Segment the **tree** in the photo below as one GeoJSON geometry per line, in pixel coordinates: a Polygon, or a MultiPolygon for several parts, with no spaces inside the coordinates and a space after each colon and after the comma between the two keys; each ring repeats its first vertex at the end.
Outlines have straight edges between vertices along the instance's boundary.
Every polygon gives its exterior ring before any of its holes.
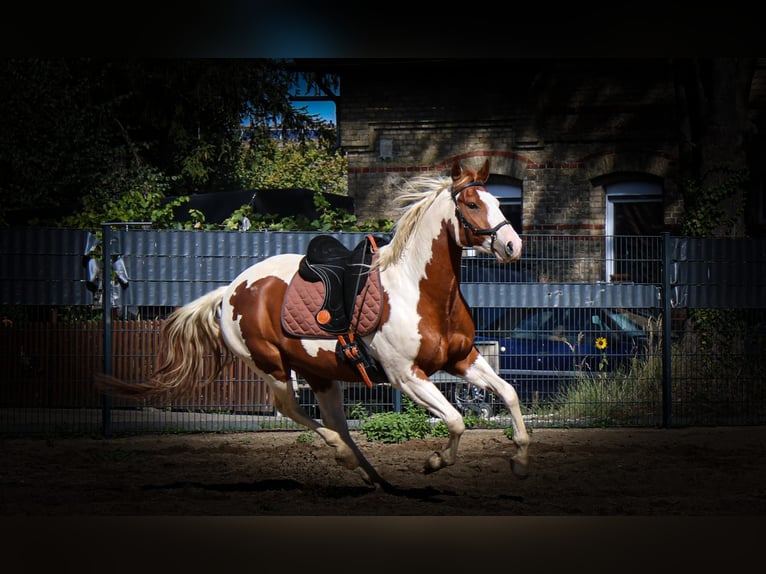
{"type": "Polygon", "coordinates": [[[288,188],[293,187],[310,189],[343,195],[348,195],[347,164],[345,155],[339,150],[331,149],[331,144],[321,138],[307,141],[287,141],[270,138],[254,146],[248,146],[240,153],[238,172],[240,185],[246,188],[288,188]]]}
{"type": "Polygon", "coordinates": [[[300,72],[288,61],[265,59],[211,60],[153,59],[141,60],[45,59],[5,59],[0,68],[0,190],[0,224],[7,214],[25,208],[59,207],[68,211],[80,207],[80,199],[95,189],[109,189],[111,177],[122,181],[149,167],[169,178],[171,195],[228,189],[236,182],[243,118],[256,127],[254,144],[266,138],[276,125],[300,138],[315,130],[327,130],[326,126],[291,105],[290,90],[302,77],[308,90],[315,90],[321,82],[333,86],[334,78],[300,72]]]}
{"type": "Polygon", "coordinates": [[[0,148],[0,223],[5,212],[32,207],[56,207],[69,203],[94,184],[106,167],[114,165],[118,160],[119,152],[105,127],[110,111],[100,102],[93,101],[90,95],[99,79],[84,73],[82,61],[46,60],[4,60],[0,65],[0,148]]]}
{"type": "MultiPolygon", "coordinates": [[[[756,62],[754,58],[714,58],[705,59],[676,60],[673,65],[680,126],[679,169],[684,200],[684,219],[682,232],[686,235],[701,237],[745,237],[747,228],[746,223],[747,190],[751,185],[749,159],[755,131],[749,116],[749,99],[756,62]]],[[[722,373],[730,373],[737,367],[730,364],[732,357],[740,357],[742,352],[738,345],[747,338],[748,316],[740,310],[691,309],[683,337],[696,345],[704,361],[699,365],[706,378],[714,378],[722,373]]]]}
{"type": "Polygon", "coordinates": [[[745,235],[745,210],[749,181],[748,153],[754,131],[754,127],[748,116],[750,91],[756,63],[755,58],[675,59],[673,66],[679,117],[679,166],[684,194],[685,212],[684,233],[690,235],[728,236],[741,237],[745,235]]]}

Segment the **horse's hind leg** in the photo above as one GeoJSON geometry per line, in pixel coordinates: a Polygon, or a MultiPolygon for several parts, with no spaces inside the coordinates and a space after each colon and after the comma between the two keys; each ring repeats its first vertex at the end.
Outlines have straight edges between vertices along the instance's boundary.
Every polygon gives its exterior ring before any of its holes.
{"type": "MultiPolygon", "coordinates": [[[[272,390],[276,408],[285,416],[319,434],[326,443],[335,449],[335,458],[338,463],[352,470],[357,469],[363,479],[367,484],[388,486],[364,457],[350,437],[344,413],[339,383],[331,382],[327,391],[316,393],[325,426],[308,416],[305,411],[298,403],[290,380],[284,381],[268,375],[262,375],[272,390]]],[[[324,386],[328,386],[328,382],[324,382],[324,386]]]]}
{"type": "Polygon", "coordinates": [[[381,477],[359,449],[350,434],[344,408],[341,384],[337,381],[313,380],[313,387],[321,390],[315,391],[324,427],[320,426],[316,430],[329,446],[335,447],[335,458],[338,463],[347,468],[356,470],[368,484],[389,488],[390,484],[381,477]]]}

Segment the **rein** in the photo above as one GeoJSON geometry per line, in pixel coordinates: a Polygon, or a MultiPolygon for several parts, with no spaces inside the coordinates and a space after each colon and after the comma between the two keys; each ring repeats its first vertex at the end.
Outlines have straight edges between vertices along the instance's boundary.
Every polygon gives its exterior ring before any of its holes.
{"type": "Polygon", "coordinates": [[[494,246],[497,238],[497,231],[506,225],[511,225],[507,219],[492,228],[478,228],[469,222],[463,213],[457,201],[457,196],[465,189],[471,187],[484,187],[484,183],[476,181],[472,181],[460,187],[456,190],[453,185],[451,189],[451,194],[455,207],[456,215],[466,231],[466,242],[469,232],[479,236],[486,235],[491,236],[491,248],[493,253],[497,255],[497,253],[494,246]]]}

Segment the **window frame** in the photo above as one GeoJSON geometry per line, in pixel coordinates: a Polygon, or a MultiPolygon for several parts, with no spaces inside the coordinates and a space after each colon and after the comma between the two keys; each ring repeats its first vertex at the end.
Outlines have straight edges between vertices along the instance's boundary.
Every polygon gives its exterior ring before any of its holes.
{"type": "Polygon", "coordinates": [[[499,174],[490,174],[484,187],[495,197],[499,200],[501,208],[505,206],[509,206],[518,207],[519,213],[518,228],[515,221],[510,221],[517,233],[521,234],[523,226],[523,187],[521,181],[513,177],[499,174]]]}
{"type": "Polygon", "coordinates": [[[615,269],[615,205],[621,203],[657,203],[662,204],[664,195],[661,181],[657,178],[641,178],[628,177],[603,184],[605,195],[605,281],[610,282],[615,269]]]}

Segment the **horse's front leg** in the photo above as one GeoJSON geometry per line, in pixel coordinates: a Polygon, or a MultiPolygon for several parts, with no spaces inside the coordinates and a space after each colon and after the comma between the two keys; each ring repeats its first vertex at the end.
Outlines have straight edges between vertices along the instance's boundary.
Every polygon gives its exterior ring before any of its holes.
{"type": "Polygon", "coordinates": [[[521,412],[519,399],[515,388],[496,374],[485,358],[474,349],[466,361],[469,364],[461,376],[469,383],[479,388],[488,390],[502,399],[511,416],[511,422],[513,429],[513,441],[517,447],[517,451],[511,460],[511,467],[514,474],[522,479],[528,475],[528,449],[530,441],[521,412]]]}
{"type": "Polygon", "coordinates": [[[426,461],[424,471],[429,474],[447,466],[455,464],[457,456],[460,439],[466,428],[462,416],[446,398],[434,383],[419,369],[415,369],[414,373],[400,381],[400,389],[416,403],[422,406],[446,423],[449,431],[449,437],[445,450],[432,453],[426,461]]]}

